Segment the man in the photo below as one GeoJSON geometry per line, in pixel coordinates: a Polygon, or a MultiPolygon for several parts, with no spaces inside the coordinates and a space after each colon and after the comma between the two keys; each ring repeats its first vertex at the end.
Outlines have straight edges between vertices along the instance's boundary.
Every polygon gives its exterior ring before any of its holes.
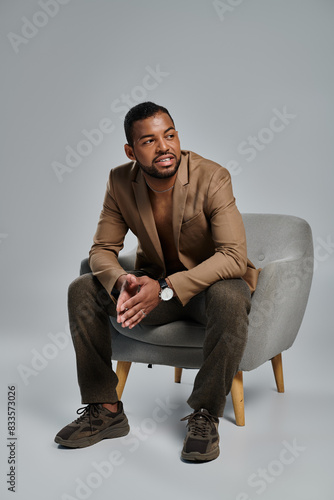
{"type": "Polygon", "coordinates": [[[86,407],[78,411],[81,416],[61,430],[55,438],[56,443],[69,447],[82,447],[91,445],[103,439],[124,436],[129,432],[128,422],[116,393],[117,377],[111,366],[111,344],[108,315],[117,316],[117,321],[125,328],[131,328],[140,323],[151,325],[163,324],[180,319],[192,319],[206,326],[202,365],[196,377],[188,403],[194,411],[184,419],[189,421],[181,455],[184,460],[205,461],[215,459],[219,454],[218,423],[246,344],[250,299],[256,285],[258,272],[247,258],[245,232],[241,216],[236,207],[228,171],[219,165],[188,151],[181,151],[178,133],[167,109],[150,102],[144,102],[130,109],[124,123],[126,136],[125,153],[131,161],[110,171],[103,207],[89,258],[92,274],[82,275],[70,284],[68,301],[70,326],[76,354],[78,378],[82,400],[86,407]],[[126,234],[129,229],[138,237],[135,271],[129,273],[121,267],[117,258],[126,234]],[[82,309],[94,311],[93,320],[88,321],[82,309]]]}

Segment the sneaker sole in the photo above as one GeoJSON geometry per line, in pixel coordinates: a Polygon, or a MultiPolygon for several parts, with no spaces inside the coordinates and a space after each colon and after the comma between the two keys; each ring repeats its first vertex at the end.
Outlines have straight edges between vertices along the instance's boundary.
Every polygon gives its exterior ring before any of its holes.
{"type": "Polygon", "coordinates": [[[219,456],[220,452],[219,447],[218,447],[205,454],[197,452],[189,452],[189,453],[182,451],[181,453],[181,457],[183,460],[197,462],[201,462],[210,461],[215,459],[219,456]]]}
{"type": "Polygon", "coordinates": [[[75,440],[67,440],[63,439],[58,436],[55,437],[54,441],[58,444],[65,447],[72,448],[82,448],[90,446],[95,444],[99,442],[104,439],[111,439],[125,436],[129,433],[130,429],[128,421],[124,421],[123,425],[111,426],[91,436],[75,440]]]}

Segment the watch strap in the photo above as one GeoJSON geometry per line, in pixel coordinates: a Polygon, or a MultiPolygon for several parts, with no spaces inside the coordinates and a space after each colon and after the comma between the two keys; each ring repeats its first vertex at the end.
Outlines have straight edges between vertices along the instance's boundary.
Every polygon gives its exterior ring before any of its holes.
{"type": "Polygon", "coordinates": [[[162,291],[163,289],[168,287],[167,281],[163,278],[159,279],[158,278],[158,282],[160,286],[160,287],[162,291]]]}

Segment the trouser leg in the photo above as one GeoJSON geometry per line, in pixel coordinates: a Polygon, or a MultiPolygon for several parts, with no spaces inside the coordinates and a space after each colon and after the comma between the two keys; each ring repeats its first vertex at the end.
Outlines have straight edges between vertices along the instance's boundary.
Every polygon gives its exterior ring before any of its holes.
{"type": "MultiPolygon", "coordinates": [[[[117,375],[112,368],[111,358],[112,354],[111,335],[109,316],[116,316],[116,308],[115,304],[97,278],[91,274],[85,274],[75,279],[70,285],[68,293],[68,309],[70,329],[76,355],[77,373],[82,403],[93,403],[114,402],[118,400],[116,389],[118,381],[117,375]]],[[[168,323],[182,318],[183,307],[175,298],[166,303],[160,303],[141,323],[157,325],[168,323]]]]}
{"type": "Polygon", "coordinates": [[[116,390],[118,380],[111,364],[111,336],[109,315],[116,315],[115,304],[97,278],[90,274],[85,274],[75,279],[70,285],[68,292],[68,309],[70,329],[76,354],[77,371],[82,403],[100,403],[109,402],[113,403],[118,401],[116,390]]]}
{"type": "Polygon", "coordinates": [[[203,349],[203,363],[195,379],[193,391],[187,402],[195,410],[205,408],[212,414],[216,416],[222,416],[226,400],[226,396],[230,391],[233,379],[238,369],[246,345],[248,326],[248,315],[250,310],[251,300],[250,291],[248,286],[242,279],[221,280],[208,288],[205,293],[206,321],[206,331],[203,349]]]}

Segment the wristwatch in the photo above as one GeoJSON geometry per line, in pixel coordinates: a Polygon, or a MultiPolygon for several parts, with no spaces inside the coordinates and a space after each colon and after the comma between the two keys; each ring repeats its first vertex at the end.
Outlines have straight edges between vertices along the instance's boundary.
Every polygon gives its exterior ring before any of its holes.
{"type": "Polygon", "coordinates": [[[161,289],[159,293],[159,297],[164,301],[167,301],[173,298],[174,293],[173,291],[168,285],[165,279],[163,278],[161,279],[159,279],[158,282],[160,286],[161,289]]]}

